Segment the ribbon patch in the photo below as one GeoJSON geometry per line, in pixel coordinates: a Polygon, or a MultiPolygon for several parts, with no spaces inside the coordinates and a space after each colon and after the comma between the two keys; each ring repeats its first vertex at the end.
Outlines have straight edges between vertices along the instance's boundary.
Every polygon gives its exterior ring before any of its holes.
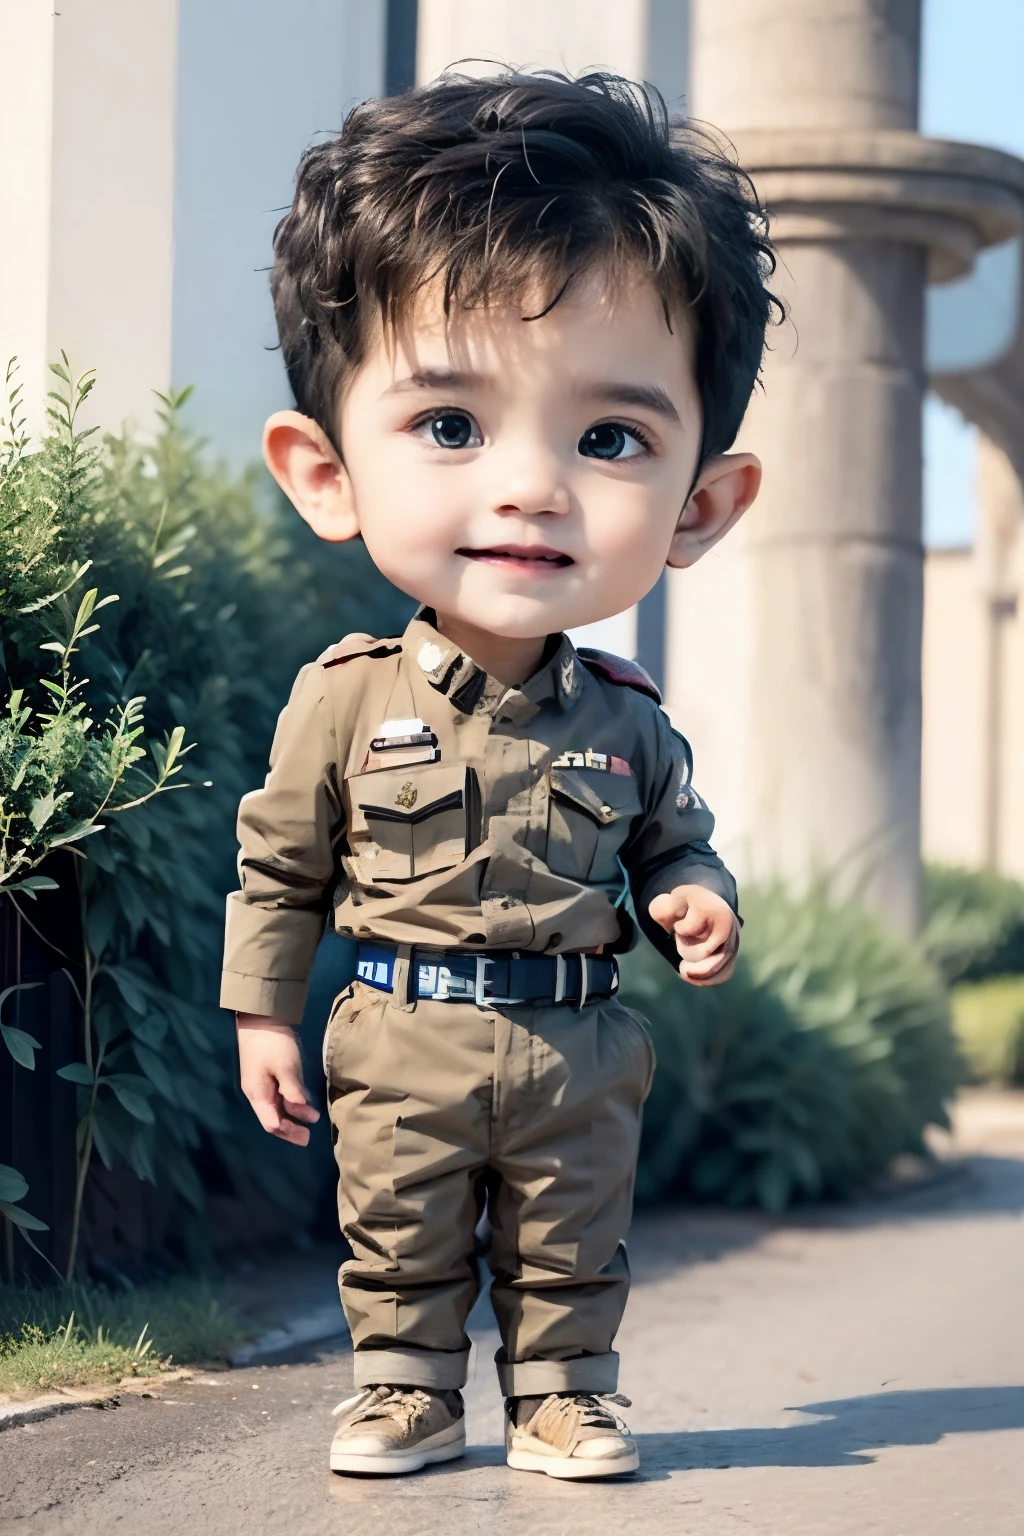
{"type": "Polygon", "coordinates": [[[633,771],[627,761],[619,757],[587,749],[583,751],[566,751],[553,760],[550,766],[556,768],[579,769],[584,768],[613,773],[620,776],[633,777],[633,771]]]}

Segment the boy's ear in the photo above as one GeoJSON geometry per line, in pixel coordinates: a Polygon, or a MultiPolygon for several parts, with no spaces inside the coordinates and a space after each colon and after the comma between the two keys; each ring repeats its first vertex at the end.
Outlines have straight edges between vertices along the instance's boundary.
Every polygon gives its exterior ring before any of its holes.
{"type": "Polygon", "coordinates": [[[350,479],[338,455],[324,431],[313,419],[297,411],[285,410],[271,416],[265,426],[263,436],[263,455],[269,471],[300,514],[320,538],[333,542],[348,541],[359,533],[350,479]]]}
{"type": "Polygon", "coordinates": [[[760,461],[751,453],[717,455],[704,465],[679,519],[670,547],[667,563],[671,568],[690,567],[731,529],[755,499],[761,483],[762,473],[760,461]]]}

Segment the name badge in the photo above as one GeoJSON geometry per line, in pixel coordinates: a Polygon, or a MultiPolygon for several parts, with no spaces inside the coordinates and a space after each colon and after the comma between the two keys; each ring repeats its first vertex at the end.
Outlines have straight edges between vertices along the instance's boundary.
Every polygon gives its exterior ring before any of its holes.
{"type": "Polygon", "coordinates": [[[371,740],[362,771],[370,772],[388,768],[399,768],[438,761],[441,756],[436,737],[420,718],[385,720],[371,740]]]}

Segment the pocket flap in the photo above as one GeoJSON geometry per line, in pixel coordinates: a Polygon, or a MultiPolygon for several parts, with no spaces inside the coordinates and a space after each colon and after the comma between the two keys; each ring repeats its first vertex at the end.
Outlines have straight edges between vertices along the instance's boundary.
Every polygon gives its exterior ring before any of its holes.
{"type": "Polygon", "coordinates": [[[597,770],[551,768],[548,773],[552,793],[558,798],[569,801],[600,825],[610,825],[624,817],[634,817],[641,809],[634,778],[597,770]]]}
{"type": "Polygon", "coordinates": [[[442,811],[465,808],[466,769],[464,764],[433,764],[393,770],[379,770],[369,774],[356,776],[351,782],[353,802],[367,818],[415,825],[442,811]]]}

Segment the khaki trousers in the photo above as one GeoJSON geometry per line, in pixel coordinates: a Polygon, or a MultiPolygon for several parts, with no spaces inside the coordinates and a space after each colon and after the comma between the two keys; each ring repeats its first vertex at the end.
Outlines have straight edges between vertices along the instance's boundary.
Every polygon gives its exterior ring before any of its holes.
{"type": "Polygon", "coordinates": [[[355,1347],[355,1385],[393,1383],[443,1389],[465,1384],[469,1349],[465,1323],[479,1291],[473,1233],[486,1201],[494,1230],[488,1259],[493,1277],[491,1296],[503,1345],[497,1357],[500,1388],[507,1397],[560,1391],[614,1392],[619,1360],[612,1347],[628,1294],[629,1274],[623,1241],[630,1219],[642,1108],[654,1072],[653,1050],[644,1023],[616,1000],[594,1001],[579,1011],[568,1005],[503,1010],[434,1000],[406,1004],[356,981],[335,1003],[323,1046],[338,1165],[340,1221],[354,1255],[339,1271],[341,1297],[355,1347]]]}

